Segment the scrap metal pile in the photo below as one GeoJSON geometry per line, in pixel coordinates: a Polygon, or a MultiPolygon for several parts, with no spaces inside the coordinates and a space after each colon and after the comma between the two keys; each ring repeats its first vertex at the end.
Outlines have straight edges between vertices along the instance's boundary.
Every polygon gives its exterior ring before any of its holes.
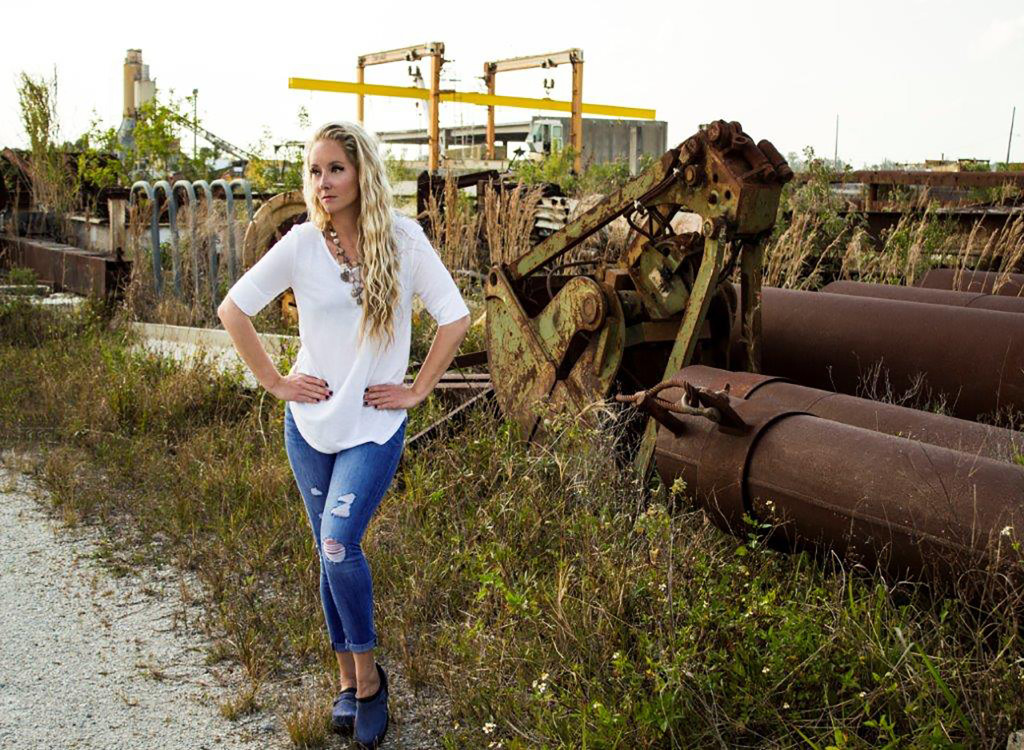
{"type": "Polygon", "coordinates": [[[794,173],[769,141],[754,142],[737,123],[719,120],[700,130],[631,182],[512,262],[492,267],[485,284],[488,365],[497,402],[528,439],[542,439],[548,410],[587,415],[594,403],[613,396],[649,414],[635,457],[642,470],[652,462],[667,485],[684,479],[688,493],[724,531],[745,536],[759,530],[780,548],[833,551],[873,569],[877,564],[894,574],[955,579],[982,566],[1019,560],[1018,530],[1024,534],[1024,468],[1014,456],[1024,449],[1024,434],[975,422],[981,416],[1024,411],[1024,317],[1020,298],[991,296],[979,277],[977,290],[900,289],[841,283],[819,293],[761,288],[763,246],[774,225],[782,186],[794,173]],[[563,258],[620,215],[634,230],[624,255],[613,265],[563,258]],[[895,394],[923,390],[946,406],[944,415],[856,397],[874,379],[895,394]],[[682,213],[697,214],[700,231],[677,231],[682,213]]]}

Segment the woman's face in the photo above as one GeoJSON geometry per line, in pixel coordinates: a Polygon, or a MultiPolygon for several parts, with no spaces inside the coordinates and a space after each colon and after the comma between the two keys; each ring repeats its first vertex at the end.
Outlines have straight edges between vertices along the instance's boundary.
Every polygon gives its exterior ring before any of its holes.
{"type": "Polygon", "coordinates": [[[344,148],[336,140],[318,140],[311,149],[309,160],[310,177],[315,194],[328,214],[334,215],[347,209],[358,208],[360,195],[356,170],[344,148]]]}

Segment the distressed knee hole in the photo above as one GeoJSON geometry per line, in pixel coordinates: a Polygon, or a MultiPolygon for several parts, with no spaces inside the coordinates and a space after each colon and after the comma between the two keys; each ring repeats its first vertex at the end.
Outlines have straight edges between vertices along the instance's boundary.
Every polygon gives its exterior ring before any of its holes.
{"type": "Polygon", "coordinates": [[[349,517],[352,504],[354,501],[355,497],[354,493],[349,493],[338,498],[338,505],[331,510],[331,515],[345,518],[349,517]]]}
{"type": "Polygon", "coordinates": [[[323,552],[328,561],[336,563],[342,562],[345,558],[345,549],[344,544],[336,540],[329,538],[323,539],[323,552]]]}
{"type": "Polygon", "coordinates": [[[313,496],[322,496],[323,492],[317,487],[313,486],[310,491],[313,496]]]}

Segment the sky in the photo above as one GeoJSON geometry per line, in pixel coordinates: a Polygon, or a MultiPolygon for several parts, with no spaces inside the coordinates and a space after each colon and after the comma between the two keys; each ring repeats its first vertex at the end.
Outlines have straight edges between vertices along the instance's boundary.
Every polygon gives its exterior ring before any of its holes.
{"type": "MultiPolygon", "coordinates": [[[[584,53],[584,102],[653,108],[667,124],[670,147],[686,139],[700,124],[717,119],[738,120],[755,140],[767,138],[784,154],[809,148],[831,158],[839,115],[838,155],[855,166],[948,157],[1005,160],[1013,106],[1018,107],[1011,159],[1024,161],[1024,89],[1019,82],[1024,66],[1024,3],[1007,0],[928,0],[665,2],[518,3],[491,6],[482,2],[273,3],[87,3],[58,1],[37,5],[22,2],[4,9],[5,37],[0,56],[0,146],[25,146],[17,99],[19,74],[57,76],[61,136],[73,140],[97,118],[106,126],[119,126],[122,108],[122,69],[126,49],[140,47],[161,92],[184,96],[197,87],[200,121],[211,131],[242,147],[254,146],[267,131],[270,143],[307,138],[297,113],[304,106],[314,126],[331,119],[356,119],[353,95],[289,90],[289,76],[354,81],[357,56],[437,40],[446,46],[441,88],[483,92],[482,62],[580,47],[584,53]]],[[[497,94],[544,97],[543,79],[554,78],[553,99],[570,99],[570,67],[502,73],[497,77],[497,94]]],[[[425,112],[414,100],[368,98],[365,124],[374,131],[426,126],[425,112]]],[[[412,86],[405,62],[367,68],[368,83],[412,86]]],[[[485,122],[485,107],[442,103],[441,125],[485,122]]],[[[526,120],[537,111],[497,108],[498,123],[526,120]]]]}

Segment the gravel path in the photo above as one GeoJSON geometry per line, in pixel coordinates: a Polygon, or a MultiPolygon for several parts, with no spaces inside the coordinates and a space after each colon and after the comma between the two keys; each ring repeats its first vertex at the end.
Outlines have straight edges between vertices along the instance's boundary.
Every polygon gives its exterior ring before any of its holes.
{"type": "MultiPolygon", "coordinates": [[[[228,663],[206,665],[208,641],[197,629],[200,603],[182,600],[182,572],[150,563],[128,576],[116,575],[101,561],[109,544],[98,530],[81,524],[70,528],[46,512],[47,492],[17,468],[34,464],[10,453],[0,455],[0,749],[35,750],[73,748],[84,750],[247,750],[251,748],[293,750],[275,706],[230,721],[221,715],[219,705],[236,697],[247,682],[238,666],[228,663]]],[[[383,663],[390,666],[392,723],[383,750],[426,750],[439,747],[440,727],[450,724],[446,703],[435,691],[413,692],[397,664],[382,654],[383,663]]],[[[276,697],[265,696],[272,704],[285,694],[315,694],[316,676],[307,674],[276,697]]],[[[352,747],[349,740],[331,735],[326,747],[336,749],[352,747]]]]}
{"type": "Polygon", "coordinates": [[[221,716],[218,705],[233,696],[242,679],[228,667],[205,666],[204,639],[188,628],[175,627],[185,612],[174,571],[148,568],[138,577],[115,578],[95,557],[101,547],[98,533],[85,527],[68,528],[50,519],[39,506],[44,491],[24,476],[0,466],[0,747],[22,750],[65,748],[114,750],[235,749],[291,747],[289,740],[273,717],[258,714],[233,722],[221,716]]]}

